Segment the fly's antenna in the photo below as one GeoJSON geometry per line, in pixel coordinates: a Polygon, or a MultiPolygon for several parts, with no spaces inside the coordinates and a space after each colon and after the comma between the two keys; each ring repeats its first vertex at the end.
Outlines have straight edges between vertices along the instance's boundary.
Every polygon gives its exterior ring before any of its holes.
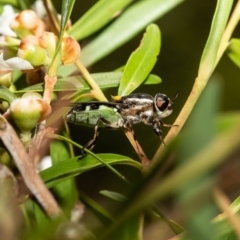
{"type": "Polygon", "coordinates": [[[171,100],[172,101],[173,101],[178,97],[179,93],[178,91],[171,100]]]}

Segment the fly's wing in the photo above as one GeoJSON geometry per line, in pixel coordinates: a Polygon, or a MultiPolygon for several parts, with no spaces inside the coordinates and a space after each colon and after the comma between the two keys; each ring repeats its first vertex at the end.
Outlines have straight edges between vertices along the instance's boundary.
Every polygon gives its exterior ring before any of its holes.
{"type": "Polygon", "coordinates": [[[80,108],[87,108],[85,107],[91,105],[93,109],[95,105],[96,109],[101,105],[102,106],[113,107],[117,107],[122,104],[119,102],[120,103],[115,102],[111,102],[95,101],[91,101],[87,102],[83,102],[69,103],[68,106],[72,106],[74,109],[74,107],[82,109],[80,108]]]}

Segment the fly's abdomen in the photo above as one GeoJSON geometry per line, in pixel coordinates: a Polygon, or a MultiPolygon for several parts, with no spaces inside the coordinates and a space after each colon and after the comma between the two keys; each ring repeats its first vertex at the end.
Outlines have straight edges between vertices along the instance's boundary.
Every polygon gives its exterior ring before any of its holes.
{"type": "Polygon", "coordinates": [[[66,121],[72,123],[76,125],[84,125],[88,126],[90,124],[88,123],[89,117],[89,112],[84,111],[80,111],[76,109],[75,110],[74,108],[70,110],[66,116],[66,121]]]}
{"type": "Polygon", "coordinates": [[[100,127],[105,127],[118,128],[122,126],[122,121],[121,116],[116,107],[110,103],[96,102],[90,102],[86,103],[81,103],[72,108],[67,115],[66,118],[67,121],[76,125],[84,125],[90,127],[94,127],[97,125],[100,127]]]}

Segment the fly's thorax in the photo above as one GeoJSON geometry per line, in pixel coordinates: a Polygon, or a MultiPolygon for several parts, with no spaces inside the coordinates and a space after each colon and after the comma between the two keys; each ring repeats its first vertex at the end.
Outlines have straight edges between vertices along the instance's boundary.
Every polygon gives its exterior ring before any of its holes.
{"type": "Polygon", "coordinates": [[[154,97],[154,101],[155,115],[159,118],[164,118],[170,115],[173,111],[174,106],[173,102],[168,96],[164,94],[159,93],[154,97]]]}
{"type": "Polygon", "coordinates": [[[153,98],[151,95],[143,93],[134,93],[117,99],[117,101],[120,105],[120,111],[122,116],[127,123],[132,124],[136,124],[142,122],[142,118],[145,118],[150,116],[148,115],[153,115],[153,98]]]}
{"type": "Polygon", "coordinates": [[[152,106],[153,102],[153,98],[151,95],[142,93],[135,93],[137,94],[132,94],[125,96],[122,97],[118,102],[122,104],[122,107],[126,109],[127,108],[135,110],[142,110],[142,109],[147,107],[152,106]]]}

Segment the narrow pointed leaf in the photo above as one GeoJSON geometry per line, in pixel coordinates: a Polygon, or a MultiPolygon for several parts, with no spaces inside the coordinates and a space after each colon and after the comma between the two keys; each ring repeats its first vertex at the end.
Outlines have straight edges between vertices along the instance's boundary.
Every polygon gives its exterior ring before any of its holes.
{"type": "MultiPolygon", "coordinates": [[[[54,187],[53,191],[54,191],[58,198],[60,198],[62,207],[66,208],[69,210],[73,208],[77,201],[77,192],[74,179],[69,179],[54,187]]],[[[53,164],[54,165],[64,160],[69,158],[69,152],[67,146],[61,141],[55,140],[50,143],[50,153],[53,164]]]]}
{"type": "Polygon", "coordinates": [[[100,205],[92,199],[86,195],[82,192],[79,195],[81,201],[89,210],[93,212],[96,217],[105,225],[108,225],[113,222],[113,217],[100,205]]]}
{"type": "Polygon", "coordinates": [[[127,199],[126,196],[123,195],[119,193],[111,191],[105,190],[103,190],[99,192],[101,193],[101,194],[111,199],[116,201],[121,202],[125,201],[127,199]]]}
{"type": "MultiPolygon", "coordinates": [[[[59,183],[65,180],[93,169],[96,168],[104,166],[103,164],[96,159],[90,155],[89,155],[84,158],[85,159],[79,160],[78,161],[78,157],[67,159],[54,165],[51,167],[41,172],[40,173],[41,176],[43,180],[49,188],[54,186],[59,183]]],[[[105,164],[114,165],[119,164],[128,165],[141,169],[141,164],[127,157],[115,154],[95,154],[105,161],[107,163],[105,164]]]]}
{"type": "MultiPolygon", "coordinates": [[[[90,88],[82,76],[79,76],[75,75],[77,76],[72,76],[59,79],[58,80],[54,87],[54,92],[61,91],[74,91],[79,90],[77,91],[89,90],[90,88]]],[[[122,76],[122,72],[108,72],[104,73],[99,73],[91,74],[91,75],[101,89],[111,88],[114,87],[118,87],[122,76]]],[[[39,83],[41,84],[36,84],[28,87],[21,90],[15,91],[15,93],[23,93],[27,91],[35,91],[42,92],[44,88],[44,83],[39,83]]],[[[152,74],[150,74],[144,82],[144,84],[158,84],[162,82],[161,78],[156,75],[152,74]]]]}
{"type": "Polygon", "coordinates": [[[159,55],[160,49],[160,31],[157,25],[152,24],[148,26],[140,45],[131,55],[125,67],[118,91],[118,95],[123,96],[130,94],[134,90],[142,83],[151,71],[157,60],[157,56],[159,55]]]}
{"type": "Polygon", "coordinates": [[[0,86],[0,99],[4,100],[10,103],[15,99],[17,98],[16,95],[7,88],[3,86],[0,86]]]}
{"type": "Polygon", "coordinates": [[[214,15],[210,32],[209,36],[202,55],[200,63],[198,76],[199,76],[204,79],[208,79],[210,76],[215,67],[218,50],[220,43],[223,34],[232,8],[233,2],[233,0],[218,0],[216,10],[214,14],[214,15]]]}
{"type": "Polygon", "coordinates": [[[133,0],[103,0],[99,1],[80,18],[70,29],[68,33],[69,35],[77,40],[80,40],[89,35],[95,32],[112,20],[115,16],[116,17],[119,12],[123,10],[123,8],[133,1],[133,0]]]}
{"type": "Polygon", "coordinates": [[[132,38],[145,28],[148,24],[154,21],[165,14],[184,1],[184,0],[153,0],[149,1],[138,1],[130,7],[117,19],[96,38],[88,45],[82,50],[81,55],[81,59],[85,66],[88,66],[96,62],[101,59],[105,56],[112,52],[132,38]]]}

